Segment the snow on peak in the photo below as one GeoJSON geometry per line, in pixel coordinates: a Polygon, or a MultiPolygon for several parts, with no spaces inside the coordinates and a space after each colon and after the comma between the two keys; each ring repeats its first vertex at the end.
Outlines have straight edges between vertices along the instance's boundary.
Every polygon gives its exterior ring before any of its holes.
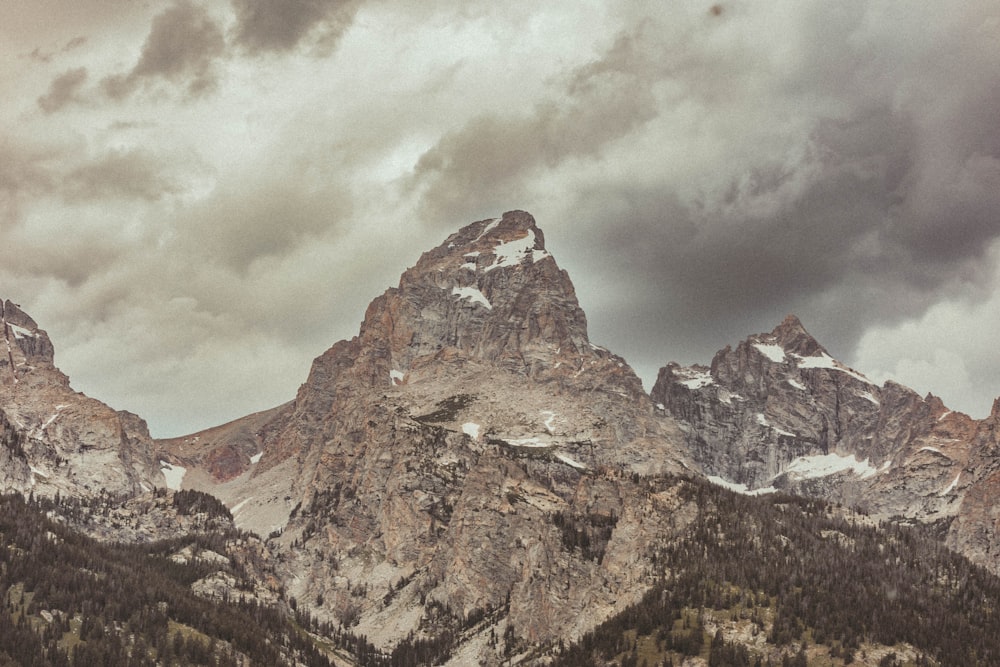
{"type": "Polygon", "coordinates": [[[14,335],[15,339],[26,338],[37,338],[38,334],[20,326],[7,322],[7,325],[14,335]]]}
{"type": "Polygon", "coordinates": [[[454,287],[451,293],[461,299],[468,299],[473,303],[478,303],[490,310],[492,309],[492,305],[478,288],[469,286],[471,287],[454,287]]]}
{"type": "Polygon", "coordinates": [[[699,389],[711,385],[715,383],[713,378],[708,372],[694,368],[688,369],[679,369],[675,372],[680,379],[679,383],[690,389],[699,389]]]}
{"type": "Polygon", "coordinates": [[[857,379],[867,384],[873,384],[867,377],[847,367],[824,352],[818,355],[805,357],[797,354],[792,354],[799,369],[821,368],[839,371],[857,379]]]}
{"type": "Polygon", "coordinates": [[[752,346],[774,363],[783,363],[787,354],[783,347],[777,344],[771,343],[754,343],[752,346]]]}
{"type": "Polygon", "coordinates": [[[549,256],[548,251],[535,249],[536,238],[533,230],[529,229],[525,236],[498,244],[493,251],[496,259],[494,263],[484,270],[488,272],[500,267],[512,267],[520,265],[528,257],[533,263],[549,256]]]}

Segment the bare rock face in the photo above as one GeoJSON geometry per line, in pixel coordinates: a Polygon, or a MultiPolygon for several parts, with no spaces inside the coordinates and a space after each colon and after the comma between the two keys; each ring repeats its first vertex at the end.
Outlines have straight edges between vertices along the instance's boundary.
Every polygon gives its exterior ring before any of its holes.
{"type": "Polygon", "coordinates": [[[651,398],[682,424],[691,453],[709,479],[744,493],[769,493],[779,489],[859,506],[878,518],[953,523],[948,540],[963,553],[999,572],[997,523],[991,512],[998,450],[991,428],[997,417],[980,422],[949,410],[933,395],[922,398],[906,387],[890,382],[880,387],[831,357],[792,315],[770,333],[752,336],[735,347],[718,352],[710,367],[669,365],[661,370],[651,398]]]}
{"type": "Polygon", "coordinates": [[[972,560],[1000,573],[1000,468],[1000,399],[996,399],[989,417],[977,423],[968,462],[960,474],[956,476],[955,487],[964,489],[955,519],[951,524],[946,540],[948,546],[966,555],[972,560]]]}
{"type": "Polygon", "coordinates": [[[103,492],[131,495],[163,485],[164,480],[153,454],[152,440],[144,421],[131,413],[114,411],[104,404],[72,390],[68,379],[54,364],[54,349],[46,333],[14,303],[7,300],[0,303],[0,325],[3,339],[0,346],[0,405],[0,489],[47,495],[61,494],[92,496],[103,492]]]}
{"type": "MultiPolygon", "coordinates": [[[[502,635],[507,628],[529,642],[577,636],[640,596],[649,584],[649,543],[655,536],[681,529],[685,516],[678,498],[641,491],[631,475],[679,472],[689,463],[681,448],[683,437],[672,420],[655,412],[634,371],[619,357],[589,342],[585,318],[568,277],[545,248],[542,234],[529,214],[517,211],[465,226],[403,273],[399,284],[371,302],[356,339],[339,342],[318,358],[295,400],[252,427],[229,425],[226,432],[251,431],[261,454],[236,476],[188,469],[183,484],[219,494],[231,508],[238,526],[275,534],[288,551],[283,559],[287,591],[315,615],[354,626],[379,646],[390,647],[411,634],[430,637],[443,628],[502,635]]],[[[181,464],[199,466],[199,441],[208,451],[223,440],[206,432],[161,445],[181,464]]],[[[499,648],[484,641],[470,644],[485,665],[500,662],[499,648]]]]}

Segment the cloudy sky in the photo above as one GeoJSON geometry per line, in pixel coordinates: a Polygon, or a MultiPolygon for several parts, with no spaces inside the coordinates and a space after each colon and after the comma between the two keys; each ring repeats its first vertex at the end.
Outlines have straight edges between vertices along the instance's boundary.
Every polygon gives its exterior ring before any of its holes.
{"type": "Polygon", "coordinates": [[[156,436],[179,435],[292,399],[314,356],[357,332],[366,304],[458,226],[518,207],[534,213],[559,264],[570,271],[594,339],[625,356],[650,386],[657,368],[670,360],[707,363],[718,348],[774,326],[792,311],[834,355],[879,381],[892,377],[979,418],[1000,390],[1000,123],[1000,7],[996,0],[951,2],[804,1],[474,0],[5,0],[0,34],[0,295],[21,304],[53,337],[58,363],[79,390],[145,417],[156,436]]]}

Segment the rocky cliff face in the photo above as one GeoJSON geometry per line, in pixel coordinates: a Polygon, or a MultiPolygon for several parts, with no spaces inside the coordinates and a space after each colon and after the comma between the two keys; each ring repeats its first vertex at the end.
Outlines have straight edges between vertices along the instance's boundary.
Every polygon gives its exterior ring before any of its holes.
{"type": "Polygon", "coordinates": [[[650,396],[665,412],[680,421],[692,455],[711,480],[745,493],[768,493],[779,489],[861,507],[878,518],[950,523],[949,542],[978,562],[1000,571],[995,554],[999,541],[994,512],[998,447],[995,434],[996,414],[982,422],[948,410],[936,396],[921,397],[906,387],[890,382],[880,387],[831,357],[792,315],[770,333],[751,336],[733,349],[728,347],[716,354],[710,367],[669,365],[662,369],[650,396]]]}
{"type": "MultiPolygon", "coordinates": [[[[567,274],[558,268],[530,214],[512,212],[462,228],[403,274],[399,284],[371,302],[356,339],[339,342],[318,358],[294,402],[251,428],[261,456],[245,460],[240,476],[188,472],[183,483],[219,493],[229,504],[239,525],[261,531],[284,530],[276,542],[288,548],[286,571],[289,592],[319,616],[354,625],[379,646],[390,646],[411,634],[430,636],[443,628],[463,626],[470,635],[464,657],[496,664],[503,647],[486,641],[490,633],[502,636],[507,628],[529,642],[577,635],[643,593],[651,566],[646,543],[685,524],[681,501],[669,494],[633,493],[631,475],[683,471],[682,435],[671,419],[657,416],[636,375],[621,358],[589,342],[585,318],[567,274]]],[[[195,460],[192,448],[217,449],[223,439],[207,432],[162,445],[178,466],[195,460]]]]}
{"type": "Polygon", "coordinates": [[[93,496],[103,492],[131,495],[165,483],[153,454],[153,444],[144,421],[130,413],[115,411],[102,403],[71,390],[68,379],[54,364],[54,349],[46,333],[13,302],[0,301],[0,335],[0,490],[51,495],[60,492],[65,495],[93,496]]]}

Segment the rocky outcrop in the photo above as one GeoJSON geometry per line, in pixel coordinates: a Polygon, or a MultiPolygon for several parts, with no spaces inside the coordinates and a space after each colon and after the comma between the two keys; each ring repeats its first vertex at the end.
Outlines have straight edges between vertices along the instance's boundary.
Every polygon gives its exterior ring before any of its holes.
{"type": "Polygon", "coordinates": [[[47,495],[91,496],[103,493],[132,495],[165,483],[153,453],[152,440],[144,421],[131,413],[115,411],[103,403],[72,390],[67,377],[54,365],[54,349],[48,335],[18,306],[7,299],[0,304],[0,324],[4,354],[0,355],[0,478],[0,489],[47,495]]]}

